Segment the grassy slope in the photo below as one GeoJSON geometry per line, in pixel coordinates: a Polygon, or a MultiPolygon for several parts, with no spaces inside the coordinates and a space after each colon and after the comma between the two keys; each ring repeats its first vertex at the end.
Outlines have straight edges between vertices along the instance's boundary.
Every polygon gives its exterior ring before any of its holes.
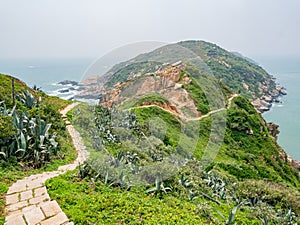
{"type": "MultiPolygon", "coordinates": [[[[211,221],[214,224],[223,224],[221,218],[214,210],[218,210],[226,215],[232,208],[234,204],[227,204],[219,206],[215,203],[209,201],[202,197],[193,202],[187,199],[188,192],[181,196],[172,193],[167,195],[158,196],[152,196],[146,193],[146,187],[134,187],[129,191],[123,190],[116,188],[106,186],[100,183],[91,186],[90,180],[82,180],[77,177],[77,173],[73,171],[58,177],[47,182],[47,187],[52,198],[57,200],[64,211],[75,224],[149,224],[207,224],[207,221],[211,221]]],[[[240,224],[259,224],[259,220],[254,219],[250,220],[246,218],[248,210],[237,214],[236,221],[240,224]]]]}
{"type": "MultiPolygon", "coordinates": [[[[157,224],[157,220],[162,224],[205,224],[208,219],[215,224],[222,224],[222,219],[215,210],[221,211],[224,215],[228,214],[235,204],[233,200],[221,200],[221,206],[201,196],[195,201],[188,200],[188,193],[178,189],[179,174],[167,180],[165,186],[171,186],[173,191],[166,195],[151,196],[145,192],[148,187],[134,187],[129,191],[118,188],[108,187],[101,182],[91,183],[89,179],[80,179],[75,171],[51,180],[47,183],[51,197],[58,200],[60,204],[69,217],[77,224],[114,224],[118,223],[133,224],[157,224]]],[[[298,190],[300,183],[297,173],[291,166],[280,159],[279,154],[282,150],[268,134],[261,117],[253,108],[249,101],[242,97],[237,97],[233,102],[227,116],[228,126],[224,141],[216,160],[210,167],[214,172],[230,181],[237,190],[236,194],[242,198],[250,198],[254,196],[262,196],[265,204],[269,204],[276,208],[286,209],[292,207],[294,212],[300,214],[300,194],[298,190]],[[246,129],[253,129],[254,135],[246,135],[246,129]]],[[[168,124],[167,135],[168,142],[175,146],[177,145],[178,136],[181,132],[179,123],[176,117],[156,107],[135,109],[135,111],[141,124],[146,124],[153,118],[158,117],[168,124]]],[[[209,138],[210,132],[210,118],[204,118],[200,123],[198,146],[193,155],[200,160],[209,138]]],[[[236,216],[236,221],[240,224],[261,224],[254,212],[265,212],[267,207],[261,209],[248,207],[244,207],[236,216]]],[[[199,176],[192,168],[188,168],[189,173],[194,174],[199,180],[199,176]]],[[[271,216],[272,211],[266,211],[271,216]]]]}
{"type": "MultiPolygon", "coordinates": [[[[60,148],[61,149],[58,156],[49,164],[39,169],[34,170],[32,169],[23,167],[22,164],[13,161],[9,162],[0,161],[0,174],[1,178],[0,183],[0,224],[4,223],[4,218],[3,209],[5,201],[5,194],[11,184],[17,180],[29,175],[34,174],[41,173],[44,171],[48,171],[55,170],[61,165],[67,164],[73,162],[76,157],[76,153],[74,148],[71,143],[71,138],[67,132],[64,123],[61,118],[60,114],[58,110],[63,108],[70,103],[69,102],[55,97],[48,96],[43,93],[37,93],[30,89],[30,91],[36,95],[42,97],[42,103],[40,107],[30,111],[29,114],[34,115],[40,115],[42,119],[43,119],[49,123],[52,123],[52,132],[57,132],[58,134],[57,140],[58,140],[60,148]],[[62,154],[64,157],[62,158],[62,154]]],[[[0,74],[0,101],[5,101],[8,108],[11,108],[13,103],[11,96],[11,81],[12,77],[6,75],[0,74]]],[[[24,90],[28,89],[25,83],[15,78],[15,91],[19,93],[24,90]]],[[[22,109],[25,107],[17,101],[17,109],[22,109]]]]}
{"type": "MultiPolygon", "coordinates": [[[[257,65],[248,61],[245,59],[225,50],[214,44],[202,41],[186,41],[180,42],[178,44],[189,49],[190,50],[201,57],[203,61],[207,64],[214,76],[220,79],[224,80],[226,85],[236,92],[240,90],[243,95],[250,98],[260,97],[258,86],[258,82],[264,83],[272,78],[264,69],[257,65]],[[243,81],[250,87],[248,92],[242,85],[243,81]],[[228,67],[221,63],[225,63],[231,67],[228,67]]],[[[270,88],[274,88],[275,83],[274,85],[270,88]]]]}
{"type": "MultiPolygon", "coordinates": [[[[249,101],[243,97],[236,97],[227,112],[227,126],[223,143],[215,160],[209,167],[213,172],[230,181],[230,190],[236,190],[236,194],[239,198],[247,199],[259,196],[263,198],[262,206],[251,207],[245,206],[238,212],[236,221],[240,224],[260,224],[258,217],[265,213],[269,217],[276,213],[274,209],[286,210],[290,207],[300,216],[300,195],[299,191],[300,183],[297,171],[284,160],[283,151],[269,135],[262,117],[255,110],[249,101]]],[[[99,224],[114,224],[119,223],[134,224],[138,223],[145,224],[152,224],[160,220],[162,224],[206,224],[208,219],[215,224],[222,224],[222,218],[214,211],[219,209],[225,216],[232,210],[236,203],[233,199],[220,200],[220,205],[201,196],[195,201],[188,200],[188,193],[184,192],[178,188],[179,174],[166,181],[166,186],[171,186],[173,191],[167,195],[157,196],[152,197],[145,193],[148,187],[135,187],[129,192],[116,187],[107,187],[103,182],[91,183],[89,179],[80,179],[76,173],[72,173],[50,180],[47,185],[51,196],[59,201],[67,214],[76,224],[94,223],[99,224]]],[[[134,109],[142,128],[147,126],[152,118],[159,118],[165,122],[167,126],[166,137],[162,140],[165,145],[172,146],[173,150],[178,146],[178,138],[181,134],[181,124],[176,117],[156,107],[134,109]]],[[[245,65],[246,62],[237,57],[235,58],[216,46],[200,42],[200,48],[207,48],[205,54],[212,49],[216,49],[216,55],[233,63],[237,62],[263,79],[270,79],[269,75],[258,66],[245,65]]],[[[201,160],[210,137],[211,117],[199,121],[200,132],[196,150],[193,155],[196,159],[201,160]]],[[[184,86],[200,108],[208,110],[207,102],[203,101],[203,91],[197,88],[194,81],[190,84],[184,86]]],[[[107,148],[114,156],[121,151],[131,151],[130,146],[122,144],[107,146],[107,148]]],[[[200,174],[192,168],[188,168],[188,175],[196,179],[198,183],[204,182],[200,174]]],[[[89,133],[85,130],[80,130],[89,148],[93,149],[89,133]]],[[[91,122],[86,116],[90,109],[81,109],[84,116],[80,120],[81,126],[91,122]]],[[[140,102],[157,101],[165,101],[157,96],[147,96],[140,102]]],[[[185,135],[182,139],[182,146],[188,146],[192,138],[185,135]]],[[[240,72],[234,69],[230,82],[240,82],[241,76],[235,77],[234,73],[240,72]]],[[[225,85],[221,85],[222,92],[227,97],[232,93],[225,85]]],[[[204,186],[199,184],[198,188],[213,196],[213,193],[204,186]]],[[[187,68],[187,73],[191,74],[193,68],[187,68]]],[[[250,82],[255,86],[259,80],[250,82]]],[[[203,75],[195,72],[196,77],[203,75]]],[[[193,128],[189,133],[194,136],[193,128]]],[[[135,148],[134,153],[140,153],[135,148]]],[[[143,160],[150,160],[144,156],[143,160]]],[[[96,157],[98,152],[93,152],[96,157]]],[[[226,75],[229,71],[223,71],[226,75]]],[[[221,68],[217,67],[216,71],[221,68]]],[[[91,124],[87,125],[92,128],[91,124]]]]}

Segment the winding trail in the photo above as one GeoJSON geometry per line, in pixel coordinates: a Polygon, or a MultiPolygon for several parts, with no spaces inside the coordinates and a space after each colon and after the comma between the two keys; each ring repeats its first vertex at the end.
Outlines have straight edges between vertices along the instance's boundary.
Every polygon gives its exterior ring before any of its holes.
{"type": "MultiPolygon", "coordinates": [[[[83,163],[88,158],[88,153],[83,143],[80,135],[70,123],[67,119],[66,115],[68,111],[72,109],[80,103],[74,103],[69,105],[64,109],[60,111],[65,122],[69,133],[72,138],[74,146],[78,154],[78,156],[74,163],[62,166],[59,167],[57,171],[49,172],[43,172],[42,174],[32,175],[16,182],[12,184],[7,193],[5,210],[6,216],[5,221],[5,225],[74,225],[74,223],[69,221],[66,215],[55,200],[51,200],[45,186],[46,180],[60,175],[70,170],[74,170],[78,165],[83,163]]],[[[211,111],[208,113],[199,117],[191,118],[181,118],[187,121],[195,121],[200,120],[213,114],[230,108],[233,99],[239,95],[234,94],[228,100],[228,106],[226,107],[211,111]]],[[[175,113],[155,105],[148,105],[150,106],[135,107],[138,108],[156,106],[167,112],[174,114],[175,113]]]]}
{"type": "Polygon", "coordinates": [[[43,172],[42,174],[32,175],[16,182],[12,184],[7,193],[5,210],[6,216],[5,221],[5,225],[38,225],[36,224],[45,225],[74,225],[74,223],[69,221],[69,220],[58,204],[55,200],[51,200],[47,192],[45,185],[46,180],[60,175],[70,170],[74,170],[78,165],[83,163],[88,156],[88,154],[83,143],[80,135],[70,123],[67,119],[66,114],[67,112],[79,104],[80,103],[74,103],[69,105],[64,109],[60,111],[62,117],[66,123],[68,132],[72,138],[74,146],[76,149],[78,156],[74,163],[62,166],[59,167],[57,171],[49,172],[43,172]]]}
{"type": "Polygon", "coordinates": [[[232,101],[234,98],[239,96],[238,94],[234,94],[228,98],[228,103],[227,107],[224,107],[219,109],[213,110],[209,112],[206,114],[202,115],[198,117],[193,117],[189,118],[178,114],[164,108],[160,106],[152,104],[152,105],[139,106],[133,107],[126,110],[130,110],[136,108],[145,108],[156,107],[160,109],[176,116],[177,116],[183,120],[187,122],[192,121],[199,121],[203,119],[204,118],[208,117],[213,114],[229,109],[231,107],[232,101]]]}

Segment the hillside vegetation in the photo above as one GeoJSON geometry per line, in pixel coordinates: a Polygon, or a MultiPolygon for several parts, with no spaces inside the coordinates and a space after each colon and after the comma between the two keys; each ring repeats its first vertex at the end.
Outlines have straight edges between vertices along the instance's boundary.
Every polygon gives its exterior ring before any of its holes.
{"type": "Polygon", "coordinates": [[[46,170],[53,170],[64,164],[71,162],[76,158],[76,154],[71,142],[70,138],[65,128],[65,124],[62,119],[59,110],[65,107],[69,102],[55,97],[51,97],[42,92],[27,87],[25,83],[17,79],[7,75],[0,74],[0,173],[1,177],[0,186],[0,206],[1,210],[0,219],[0,223],[4,223],[4,216],[2,212],[4,205],[4,197],[10,185],[18,179],[30,174],[37,173],[46,170]],[[12,80],[14,80],[15,98],[15,106],[12,96],[12,80]]]}
{"type": "MultiPolygon", "coordinates": [[[[300,185],[299,172],[290,163],[286,154],[271,135],[264,120],[248,99],[253,99],[274,88],[274,80],[262,68],[213,44],[201,41],[185,41],[177,44],[165,46],[146,54],[142,54],[131,60],[114,66],[103,78],[106,93],[94,93],[102,96],[98,105],[80,104],[67,114],[69,120],[79,132],[90,155],[87,161],[75,170],[48,180],[46,184],[50,197],[57,201],[70,220],[77,224],[236,224],[300,224],[300,185]]],[[[15,79],[15,100],[12,99],[12,77],[0,74],[0,174],[2,178],[0,182],[0,208],[4,208],[4,197],[11,183],[29,174],[56,169],[58,165],[65,164],[71,161],[76,157],[59,110],[70,103],[55,97],[51,97],[40,91],[29,88],[21,81],[15,79]]],[[[3,212],[0,221],[4,223],[3,212]]]]}
{"type": "MultiPolygon", "coordinates": [[[[116,80],[117,76],[113,76],[113,80],[120,83],[111,87],[101,100],[99,106],[82,105],[69,114],[69,118],[82,135],[91,155],[90,159],[77,170],[50,180],[47,184],[51,197],[57,199],[68,216],[77,224],[262,224],[297,224],[300,213],[300,187],[299,172],[291,166],[285,153],[269,133],[264,120],[244,95],[234,95],[230,88],[223,82],[203,71],[199,71],[191,62],[181,62],[173,65],[167,64],[150,68],[151,63],[143,63],[132,60],[134,66],[123,64],[124,70],[119,65],[115,67],[123,80],[116,80]],[[186,111],[186,106],[190,106],[190,111],[186,111]],[[223,98],[218,98],[221,92],[223,98]],[[210,99],[217,99],[211,103],[210,99]]],[[[254,73],[261,72],[262,79],[270,78],[260,67],[249,65],[253,71],[253,86],[260,82],[254,73]]],[[[149,55],[166,59],[166,56],[158,55],[154,51],[149,55]]],[[[139,58],[147,57],[146,53],[139,58]]],[[[249,63],[241,59],[241,63],[249,63]]]]}

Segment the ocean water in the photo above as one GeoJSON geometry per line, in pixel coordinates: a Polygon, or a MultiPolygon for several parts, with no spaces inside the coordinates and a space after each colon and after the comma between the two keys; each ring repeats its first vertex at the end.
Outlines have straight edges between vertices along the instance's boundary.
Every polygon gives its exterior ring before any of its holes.
{"type": "Polygon", "coordinates": [[[279,125],[280,135],[279,133],[278,142],[289,155],[295,160],[300,161],[300,58],[292,57],[294,58],[261,58],[259,61],[262,66],[270,73],[274,75],[279,83],[287,89],[288,95],[281,97],[281,103],[274,104],[271,110],[263,114],[264,119],[269,122],[273,122],[279,125]]]}
{"type": "Polygon", "coordinates": [[[14,60],[10,59],[0,59],[0,73],[4,74],[8,74],[18,78],[24,81],[29,87],[33,87],[35,85],[48,94],[53,95],[57,95],[67,99],[75,94],[71,92],[63,94],[59,93],[58,90],[66,88],[56,84],[61,81],[66,80],[80,81],[89,65],[92,61],[92,59],[25,59],[27,60],[18,59],[14,60]]]}
{"type": "MultiPolygon", "coordinates": [[[[300,161],[300,76],[300,58],[290,58],[258,57],[254,59],[270,73],[276,77],[278,82],[286,88],[288,92],[288,96],[283,96],[280,103],[274,104],[271,110],[263,114],[263,117],[269,122],[273,122],[279,125],[280,132],[278,142],[292,158],[300,161]]],[[[93,60],[91,59],[75,59],[23,60],[8,60],[0,59],[0,73],[9,74],[18,78],[26,82],[28,86],[33,87],[33,84],[40,88],[48,94],[55,95],[66,98],[70,98],[74,93],[61,94],[57,91],[66,88],[58,85],[57,83],[64,80],[69,80],[80,81],[83,77],[86,71],[93,60]]]]}

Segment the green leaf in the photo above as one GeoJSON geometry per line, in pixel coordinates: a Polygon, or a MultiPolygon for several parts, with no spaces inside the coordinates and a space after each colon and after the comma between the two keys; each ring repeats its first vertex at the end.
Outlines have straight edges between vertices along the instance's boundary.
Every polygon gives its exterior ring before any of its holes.
{"type": "Polygon", "coordinates": [[[21,141],[21,149],[26,149],[27,145],[26,144],[26,139],[22,131],[21,131],[20,135],[21,141]]]}
{"type": "Polygon", "coordinates": [[[224,215],[218,210],[214,210],[224,219],[225,222],[226,219],[224,215]]]}

